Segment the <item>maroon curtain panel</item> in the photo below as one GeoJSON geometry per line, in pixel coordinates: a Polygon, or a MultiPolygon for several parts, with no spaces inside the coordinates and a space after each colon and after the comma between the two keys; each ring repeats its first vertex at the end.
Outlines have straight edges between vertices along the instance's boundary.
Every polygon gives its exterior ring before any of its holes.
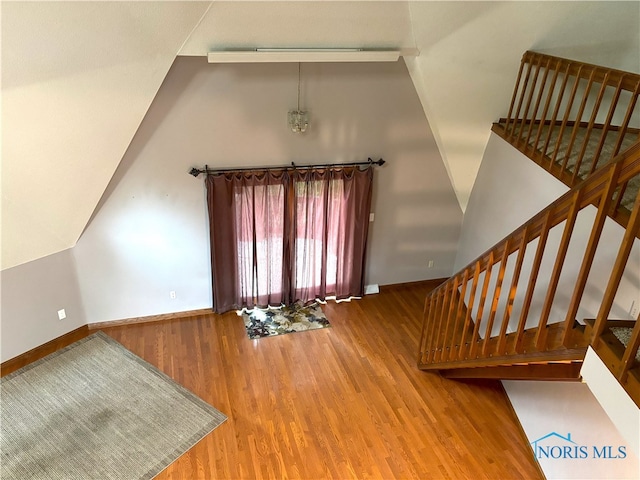
{"type": "Polygon", "coordinates": [[[345,167],[286,171],[234,172],[208,175],[206,180],[211,244],[213,310],[219,313],[246,307],[288,304],[298,301],[307,302],[318,298],[360,296],[364,294],[364,268],[374,168],[345,167]]]}

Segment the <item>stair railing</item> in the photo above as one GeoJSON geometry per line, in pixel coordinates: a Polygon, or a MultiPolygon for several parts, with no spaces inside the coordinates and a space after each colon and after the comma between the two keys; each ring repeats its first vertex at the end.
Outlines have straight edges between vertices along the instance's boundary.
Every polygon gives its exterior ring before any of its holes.
{"type": "MultiPolygon", "coordinates": [[[[640,108],[636,108],[640,89],[640,75],[528,51],[523,55],[507,118],[493,125],[493,131],[517,148],[570,187],[575,185],[622,152],[640,138],[640,108]]],[[[614,219],[620,209],[623,215],[629,214],[619,207],[627,185],[620,185],[621,192],[613,210],[614,219]]]]}
{"type": "MultiPolygon", "coordinates": [[[[623,385],[634,391],[633,397],[640,406],[640,366],[636,360],[640,342],[640,321],[636,321],[629,344],[621,347],[610,334],[607,323],[636,238],[640,232],[640,192],[636,197],[623,235],[621,227],[610,222],[620,234],[617,246],[608,238],[604,246],[601,241],[609,211],[614,207],[620,186],[632,182],[640,182],[640,141],[568,192],[434,290],[426,298],[418,363],[421,369],[444,369],[516,364],[529,362],[583,359],[587,345],[592,345],[623,385]],[[587,325],[577,320],[586,289],[593,295],[590,280],[608,275],[608,282],[596,304],[600,305],[594,324],[587,325]],[[572,296],[562,299],[567,304],[558,309],[555,303],[562,274],[574,276],[572,296]],[[607,252],[618,252],[610,273],[603,272],[600,263],[596,272],[591,272],[599,247],[607,252]],[[590,231],[583,253],[572,243],[578,222],[580,232],[590,231]],[[579,260],[566,269],[568,251],[577,252],[579,260]]],[[[640,277],[640,266],[633,259],[630,268],[631,274],[640,277]]]]}

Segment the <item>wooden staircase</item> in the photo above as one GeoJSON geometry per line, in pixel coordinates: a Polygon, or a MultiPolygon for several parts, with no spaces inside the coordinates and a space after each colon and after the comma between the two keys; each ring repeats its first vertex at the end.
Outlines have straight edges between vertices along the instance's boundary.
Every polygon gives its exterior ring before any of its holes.
{"type": "Polygon", "coordinates": [[[430,293],[426,299],[418,363],[419,369],[440,371],[447,378],[481,378],[563,380],[579,379],[580,367],[588,346],[593,348],[633,399],[640,407],[640,364],[637,360],[640,338],[640,317],[625,319],[624,326],[629,328],[625,346],[613,333],[620,322],[609,321],[623,277],[640,277],[640,266],[629,260],[634,243],[640,236],[640,141],[638,130],[628,127],[638,121],[637,99],[640,89],[640,76],[527,51],[523,58],[508,117],[493,126],[494,131],[568,185],[569,191],[430,293]],[[585,318],[595,295],[597,308],[593,321],[585,318]],[[603,230],[619,232],[614,241],[603,230]],[[569,283],[571,291],[558,290],[569,283]]]}
{"type": "MultiPolygon", "coordinates": [[[[640,140],[640,109],[638,102],[640,87],[640,75],[553,56],[527,51],[522,59],[507,118],[501,119],[491,127],[494,132],[568,186],[572,188],[640,140]]],[[[640,184],[640,180],[636,179],[620,185],[609,215],[621,225],[626,226],[640,184]]]]}
{"type": "Polygon", "coordinates": [[[524,363],[518,363],[506,365],[490,366],[482,368],[461,368],[442,370],[441,375],[446,378],[457,379],[484,378],[520,380],[557,381],[580,381],[580,370],[582,366],[582,359],[576,360],[534,362],[524,363]]]}

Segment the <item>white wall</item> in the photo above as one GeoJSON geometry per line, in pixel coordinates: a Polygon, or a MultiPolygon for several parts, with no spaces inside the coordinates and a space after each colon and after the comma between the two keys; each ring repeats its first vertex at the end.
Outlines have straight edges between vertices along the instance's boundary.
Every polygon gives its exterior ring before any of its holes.
{"type": "Polygon", "coordinates": [[[495,134],[491,133],[464,218],[455,264],[456,272],[461,269],[485,251],[501,240],[568,190],[566,186],[495,134]]]}
{"type": "Polygon", "coordinates": [[[91,221],[74,250],[88,323],[211,307],[207,214],[202,177],[195,179],[186,173],[192,166],[235,167],[358,161],[382,157],[389,163],[376,170],[373,203],[375,221],[371,224],[366,283],[387,284],[450,276],[453,267],[462,214],[404,62],[381,64],[303,64],[301,106],[310,110],[311,126],[306,135],[291,134],[286,125],[286,111],[296,106],[297,64],[209,65],[203,57],[178,57],[139,129],[91,221]],[[427,260],[434,260],[434,268],[427,269],[427,260]],[[176,300],[169,299],[170,290],[177,293],[176,300]]]}
{"type": "Polygon", "coordinates": [[[81,299],[74,259],[70,249],[25,264],[4,270],[0,274],[2,290],[1,315],[1,344],[0,361],[5,361],[86,324],[86,319],[81,299]],[[62,309],[66,311],[66,319],[59,320],[57,312],[62,309]]]}
{"type": "Polygon", "coordinates": [[[635,454],[640,458],[640,409],[626,392],[622,386],[592,347],[589,346],[580,373],[584,381],[593,395],[607,413],[612,422],[635,454]]]}
{"type": "Polygon", "coordinates": [[[564,458],[557,454],[561,451],[556,448],[547,459],[543,454],[538,456],[538,461],[547,479],[631,479],[638,478],[639,467],[637,452],[620,434],[585,383],[573,382],[541,382],[503,381],[505,389],[516,412],[529,442],[533,442],[553,432],[565,437],[570,434],[574,445],[554,436],[542,441],[540,445],[550,449],[556,446],[563,447],[570,447],[569,453],[578,458],[564,458]],[[612,455],[620,458],[595,458],[594,446],[601,455],[605,446],[611,446],[612,455]],[[584,447],[583,454],[575,452],[575,446],[584,447]],[[624,447],[624,456],[618,451],[618,447],[624,447]]]}
{"type": "MultiPolygon", "coordinates": [[[[492,133],[471,197],[470,204],[465,214],[455,266],[457,272],[508,235],[526,221],[567,191],[567,187],[496,135],[492,133]]],[[[581,322],[586,318],[594,318],[597,314],[624,230],[616,222],[607,219],[577,317],[581,322]]],[[[584,254],[596,210],[590,206],[581,211],[577,220],[550,315],[549,324],[564,320],[584,254]]],[[[609,318],[632,319],[631,305],[640,305],[640,247],[636,241],[609,318]]],[[[545,298],[564,224],[560,223],[550,231],[527,323],[527,328],[537,325],[545,298]]],[[[537,245],[537,240],[528,245],[508,330],[513,332],[518,321],[533,259],[537,245]]],[[[507,296],[517,255],[513,253],[508,260],[494,333],[499,331],[502,310],[506,304],[507,296]]],[[[485,311],[485,320],[489,314],[485,311]]]]}

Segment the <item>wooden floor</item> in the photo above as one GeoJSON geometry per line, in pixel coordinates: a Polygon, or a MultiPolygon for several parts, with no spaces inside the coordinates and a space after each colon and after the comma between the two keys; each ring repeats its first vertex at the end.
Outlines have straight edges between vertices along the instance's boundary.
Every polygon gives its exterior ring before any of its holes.
{"type": "Polygon", "coordinates": [[[419,479],[496,479],[543,479],[499,382],[488,381],[462,383],[416,369],[419,328],[424,298],[430,286],[425,283],[384,288],[381,293],[348,303],[330,303],[323,307],[333,328],[255,340],[248,339],[241,318],[232,313],[108,328],[103,331],[226,414],[230,418],[159,475],[157,479],[264,478],[345,479],[350,478],[419,479]]]}

